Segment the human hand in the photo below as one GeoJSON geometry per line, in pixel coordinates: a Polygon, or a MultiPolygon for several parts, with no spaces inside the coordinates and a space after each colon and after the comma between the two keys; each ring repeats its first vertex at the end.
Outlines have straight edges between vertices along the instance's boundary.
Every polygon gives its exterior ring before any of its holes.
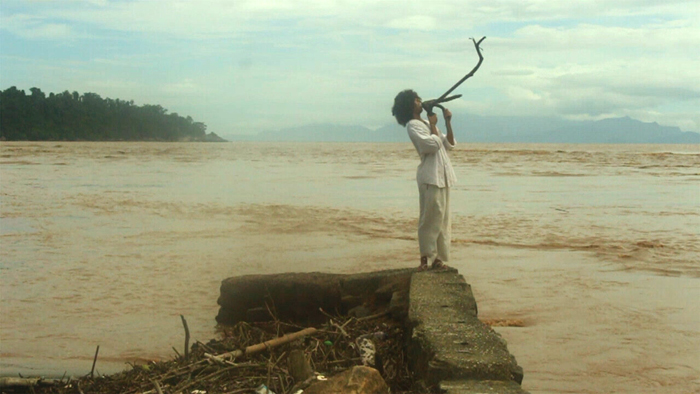
{"type": "Polygon", "coordinates": [[[443,112],[443,115],[446,122],[450,122],[452,117],[452,114],[450,110],[446,108],[445,108],[443,112]]]}
{"type": "Polygon", "coordinates": [[[429,121],[431,126],[433,126],[437,125],[438,119],[437,120],[437,115],[433,113],[433,114],[428,116],[429,121]]]}

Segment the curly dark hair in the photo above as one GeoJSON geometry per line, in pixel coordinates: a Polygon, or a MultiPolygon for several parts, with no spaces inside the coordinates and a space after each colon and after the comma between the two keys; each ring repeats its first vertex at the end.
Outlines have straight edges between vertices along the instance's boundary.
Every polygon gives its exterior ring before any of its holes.
{"type": "Polygon", "coordinates": [[[405,126],[407,122],[413,118],[414,103],[416,98],[420,98],[416,92],[410,89],[407,89],[402,91],[395,97],[392,109],[392,115],[396,118],[397,122],[403,126],[405,126]]]}

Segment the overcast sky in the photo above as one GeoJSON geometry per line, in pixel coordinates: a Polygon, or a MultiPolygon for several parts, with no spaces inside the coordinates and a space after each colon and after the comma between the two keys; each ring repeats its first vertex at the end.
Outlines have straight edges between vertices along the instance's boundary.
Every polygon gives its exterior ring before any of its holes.
{"type": "Polygon", "coordinates": [[[105,97],[134,100],[136,104],[159,104],[171,111],[206,123],[217,135],[244,134],[311,123],[358,124],[373,127],[393,122],[390,110],[396,92],[413,87],[424,99],[437,97],[474,67],[478,59],[470,37],[488,36],[482,45],[485,60],[480,70],[456,91],[465,97],[450,104],[452,111],[494,116],[539,115],[583,119],[629,116],[644,121],[676,126],[685,131],[700,131],[700,1],[661,0],[432,0],[428,1],[334,0],[120,0],[0,0],[0,89],[38,87],[45,92],[93,92],[105,97]]]}

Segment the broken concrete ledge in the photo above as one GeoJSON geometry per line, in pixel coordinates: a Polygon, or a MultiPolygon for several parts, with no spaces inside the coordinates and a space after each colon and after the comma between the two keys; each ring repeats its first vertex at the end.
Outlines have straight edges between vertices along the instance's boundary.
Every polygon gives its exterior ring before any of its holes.
{"type": "Polygon", "coordinates": [[[413,269],[400,269],[348,275],[321,273],[291,273],[268,275],[251,275],[229,278],[222,282],[217,320],[220,324],[234,324],[239,321],[255,321],[268,319],[271,308],[279,319],[287,319],[311,325],[323,322],[326,318],[319,308],[330,313],[352,315],[362,308],[364,314],[387,312],[397,319],[404,321],[407,331],[407,349],[412,371],[429,386],[438,386],[447,394],[490,393],[522,394],[523,370],[508,351],[506,341],[490,327],[479,320],[477,306],[470,286],[456,270],[437,272],[417,272],[413,269]]]}
{"type": "Polygon", "coordinates": [[[520,387],[523,377],[523,370],[517,363],[514,356],[509,353],[504,339],[490,327],[477,318],[477,306],[469,284],[455,271],[437,273],[421,273],[413,275],[410,288],[408,320],[413,328],[409,348],[409,358],[412,370],[422,372],[423,377],[429,385],[438,385],[448,393],[481,393],[486,388],[495,393],[525,393],[520,387]]]}

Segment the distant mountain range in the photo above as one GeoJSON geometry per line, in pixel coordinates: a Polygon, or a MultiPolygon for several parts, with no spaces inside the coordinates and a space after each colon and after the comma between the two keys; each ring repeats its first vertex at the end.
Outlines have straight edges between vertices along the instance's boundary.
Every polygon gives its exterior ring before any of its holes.
{"type": "MultiPolygon", "coordinates": [[[[544,117],[489,117],[461,114],[454,117],[453,124],[456,140],[464,142],[561,143],[638,143],[661,144],[693,144],[700,143],[700,133],[681,131],[678,127],[662,126],[655,122],[647,123],[627,117],[605,119],[597,121],[574,121],[544,117]]],[[[405,129],[395,123],[373,130],[359,125],[347,126],[331,124],[314,124],[244,136],[228,135],[228,140],[267,141],[327,142],[404,142],[408,140],[405,129]]],[[[438,127],[443,128],[441,119],[438,127]]]]}

